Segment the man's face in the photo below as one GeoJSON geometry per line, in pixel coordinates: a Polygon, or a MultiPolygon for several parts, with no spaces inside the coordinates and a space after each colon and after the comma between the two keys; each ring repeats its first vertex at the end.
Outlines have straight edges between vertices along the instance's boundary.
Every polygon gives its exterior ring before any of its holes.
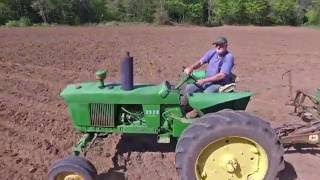
{"type": "Polygon", "coordinates": [[[215,47],[216,51],[219,55],[223,55],[227,50],[227,44],[216,44],[215,47]]]}

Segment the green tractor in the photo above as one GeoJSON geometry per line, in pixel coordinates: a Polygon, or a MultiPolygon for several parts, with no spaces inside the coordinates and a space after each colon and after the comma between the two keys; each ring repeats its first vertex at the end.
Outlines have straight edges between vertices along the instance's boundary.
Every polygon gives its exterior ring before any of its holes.
{"type": "MultiPolygon", "coordinates": [[[[279,133],[286,137],[294,131],[289,132],[287,127],[280,128],[275,130],[271,128],[269,123],[259,118],[244,112],[252,94],[248,92],[234,92],[230,86],[218,93],[195,93],[187,95],[188,107],[195,109],[200,113],[200,117],[193,119],[185,119],[186,107],[181,101],[186,97],[183,91],[184,85],[192,83],[206,75],[204,71],[195,72],[191,75],[184,74],[179,83],[174,86],[167,81],[157,85],[133,85],[133,58],[128,55],[124,60],[121,66],[121,84],[105,83],[107,76],[106,71],[97,71],[96,76],[97,81],[85,83],[68,85],[61,93],[69,111],[74,128],[84,135],[74,147],[72,155],[53,164],[48,173],[49,180],[69,180],[73,179],[92,180],[97,177],[97,172],[94,166],[81,155],[97,137],[113,133],[128,134],[157,135],[159,143],[170,143],[173,139],[177,139],[175,165],[180,179],[187,180],[215,179],[224,180],[263,180],[273,180],[277,178],[278,172],[284,168],[283,145],[279,137],[279,133]]],[[[286,142],[290,141],[289,137],[286,142]]],[[[318,99],[320,95],[319,90],[318,99]]]]}

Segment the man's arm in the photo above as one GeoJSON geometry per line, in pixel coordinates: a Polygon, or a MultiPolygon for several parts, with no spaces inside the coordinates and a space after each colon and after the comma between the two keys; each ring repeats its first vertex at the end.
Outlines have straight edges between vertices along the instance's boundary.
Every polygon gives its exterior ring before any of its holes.
{"type": "Polygon", "coordinates": [[[203,79],[202,79],[198,81],[197,80],[197,84],[202,85],[208,83],[218,82],[219,81],[224,79],[224,77],[225,79],[227,75],[225,73],[221,72],[213,76],[203,79]]]}
{"type": "Polygon", "coordinates": [[[232,73],[232,69],[234,65],[234,58],[231,54],[230,56],[226,57],[225,62],[222,64],[221,69],[219,73],[211,77],[206,78],[198,81],[197,83],[200,85],[202,85],[206,83],[212,83],[217,82],[226,78],[226,76],[232,73]]]}
{"type": "Polygon", "coordinates": [[[204,64],[207,63],[209,63],[210,59],[213,55],[216,52],[212,50],[209,50],[207,53],[202,56],[200,60],[197,61],[193,64],[185,69],[184,71],[186,74],[190,74],[194,71],[192,70],[195,70],[199,68],[204,64]]]}
{"type": "Polygon", "coordinates": [[[190,66],[184,69],[184,71],[186,74],[190,74],[194,71],[192,70],[195,70],[201,67],[203,63],[202,62],[201,60],[200,60],[196,62],[190,66]]]}

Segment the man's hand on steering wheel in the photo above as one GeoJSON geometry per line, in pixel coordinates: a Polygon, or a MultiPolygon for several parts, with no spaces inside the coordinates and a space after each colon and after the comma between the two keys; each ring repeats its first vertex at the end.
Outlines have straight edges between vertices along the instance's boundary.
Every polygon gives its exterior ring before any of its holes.
{"type": "Polygon", "coordinates": [[[188,75],[191,75],[193,71],[193,68],[191,67],[188,67],[184,68],[184,73],[188,75]]]}
{"type": "Polygon", "coordinates": [[[207,82],[203,79],[199,79],[201,80],[197,80],[195,83],[200,86],[202,86],[207,82]]]}
{"type": "Polygon", "coordinates": [[[194,81],[193,84],[203,91],[204,90],[202,86],[204,83],[205,85],[205,80],[204,82],[202,78],[202,80],[197,80],[192,74],[193,68],[189,68],[191,67],[187,68],[183,67],[184,68],[183,72],[188,76],[188,79],[192,79],[194,81]]]}
{"type": "Polygon", "coordinates": [[[185,75],[184,79],[176,86],[176,89],[178,89],[189,80],[191,79],[194,82],[191,82],[201,90],[203,91],[205,89],[201,86],[205,83],[203,80],[197,80],[192,74],[193,68],[186,68],[184,65],[183,67],[183,71],[185,75]]]}

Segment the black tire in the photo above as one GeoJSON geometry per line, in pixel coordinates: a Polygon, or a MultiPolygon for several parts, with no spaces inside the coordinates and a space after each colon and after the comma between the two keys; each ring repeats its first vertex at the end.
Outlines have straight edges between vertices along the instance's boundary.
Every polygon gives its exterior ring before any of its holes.
{"type": "Polygon", "coordinates": [[[56,162],[52,165],[48,173],[48,179],[51,180],[56,180],[58,175],[62,174],[63,173],[74,173],[79,175],[85,180],[94,180],[97,176],[97,171],[93,164],[84,158],[77,156],[70,156],[66,158],[56,162]]]}
{"type": "Polygon", "coordinates": [[[179,176],[182,180],[196,180],[195,167],[198,156],[203,148],[209,144],[222,138],[234,136],[251,139],[261,146],[266,152],[268,159],[268,168],[264,180],[276,180],[279,172],[284,169],[284,162],[283,157],[284,151],[277,135],[267,122],[262,120],[243,111],[224,110],[219,112],[206,115],[195,120],[189,127],[185,129],[176,146],[176,166],[179,176]]]}

